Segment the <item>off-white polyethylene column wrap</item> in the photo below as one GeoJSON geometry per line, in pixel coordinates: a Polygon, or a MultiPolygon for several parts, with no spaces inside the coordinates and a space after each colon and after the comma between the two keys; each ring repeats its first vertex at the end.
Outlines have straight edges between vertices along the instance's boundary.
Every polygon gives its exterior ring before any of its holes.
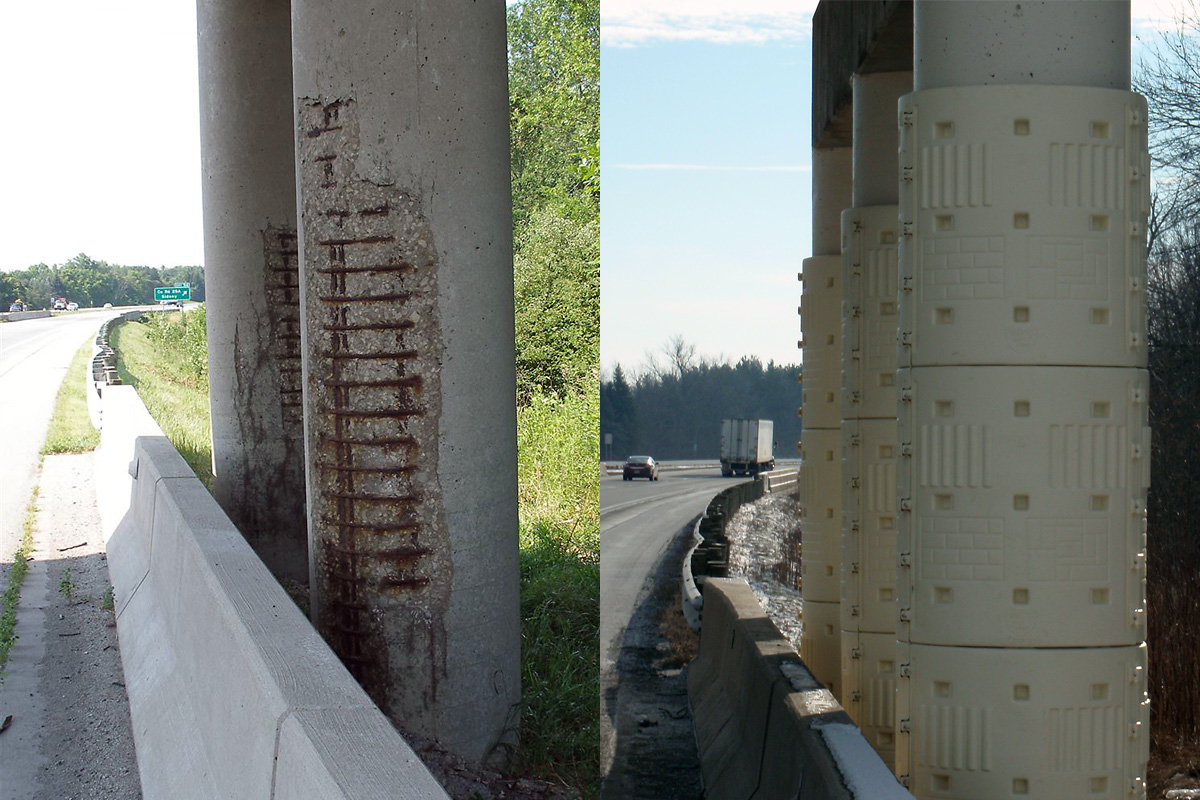
{"type": "Polygon", "coordinates": [[[896,464],[898,459],[896,417],[896,353],[899,221],[897,205],[851,208],[843,212],[842,280],[843,284],[842,333],[842,599],[841,608],[843,705],[887,764],[893,761],[895,737],[894,717],[896,602],[896,464]]]}
{"type": "Polygon", "coordinates": [[[842,374],[843,378],[842,419],[896,419],[895,371],[897,367],[898,285],[898,245],[900,230],[897,205],[848,209],[843,214],[843,285],[842,374]]]}
{"type": "Polygon", "coordinates": [[[897,683],[899,672],[899,660],[895,635],[890,633],[858,633],[851,636],[844,632],[842,637],[843,705],[880,757],[890,766],[895,760],[897,683]]]}
{"type": "Polygon", "coordinates": [[[842,446],[840,429],[831,430],[804,428],[802,432],[802,461],[799,472],[801,498],[802,554],[802,591],[805,601],[839,603],[841,595],[841,548],[842,482],[841,478],[842,446]]]}
{"type": "Polygon", "coordinates": [[[836,697],[841,698],[840,636],[841,474],[840,410],[841,402],[841,211],[852,202],[852,154],[850,146],[813,151],[812,194],[813,257],[804,261],[802,299],[803,380],[802,401],[803,420],[800,467],[802,618],[801,656],[812,672],[836,697]]]}
{"type": "Polygon", "coordinates": [[[901,259],[907,293],[902,308],[900,366],[995,364],[1144,366],[1146,362],[1145,322],[1145,222],[1149,207],[1149,167],[1145,100],[1130,92],[1073,87],[991,86],[933,90],[911,94],[901,100],[901,216],[908,231],[920,230],[920,236],[902,243],[920,249],[901,259]]]}
{"type": "Polygon", "coordinates": [[[1124,90],[1085,87],[1020,85],[929,89],[901,98],[901,130],[898,541],[899,656],[897,770],[917,797],[1143,797],[1148,744],[1145,657],[1145,516],[1150,442],[1145,343],[1145,231],[1150,192],[1145,100],[1124,90]]]}
{"type": "Polygon", "coordinates": [[[904,410],[900,418],[900,445],[907,453],[898,492],[912,503],[901,526],[899,548],[911,577],[900,590],[901,638],[924,644],[1006,647],[1082,647],[1136,645],[1145,640],[1143,527],[1149,478],[1148,372],[1121,368],[933,367],[899,371],[904,410]]]}
{"type": "Polygon", "coordinates": [[[824,255],[804,260],[802,308],[803,363],[801,464],[799,469],[802,549],[802,629],[801,654],[816,678],[840,698],[840,626],[837,619],[840,599],[841,509],[841,436],[840,432],[842,267],[840,255],[824,255]]]}
{"type": "Polygon", "coordinates": [[[803,428],[838,430],[841,421],[842,293],[842,257],[825,255],[805,259],[803,263],[803,286],[801,324],[803,347],[803,428]]]}
{"type": "Polygon", "coordinates": [[[840,602],[819,602],[804,596],[802,612],[803,627],[800,646],[800,656],[813,675],[837,698],[842,698],[840,602]]]}
{"type": "Polygon", "coordinates": [[[1148,758],[1149,707],[1146,692],[1146,645],[1113,648],[1027,649],[928,646],[900,644],[900,685],[896,713],[901,721],[897,747],[897,764],[904,762],[909,749],[913,766],[908,786],[917,798],[1145,798],[1145,789],[1139,777],[1148,758]]]}

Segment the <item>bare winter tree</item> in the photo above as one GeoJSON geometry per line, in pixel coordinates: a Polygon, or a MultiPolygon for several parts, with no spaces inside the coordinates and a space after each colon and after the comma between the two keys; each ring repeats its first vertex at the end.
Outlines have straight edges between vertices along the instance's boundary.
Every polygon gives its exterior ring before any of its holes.
{"type": "Polygon", "coordinates": [[[1148,48],[1149,54],[1141,63],[1133,81],[1135,90],[1148,100],[1152,160],[1155,173],[1155,203],[1151,219],[1151,247],[1155,245],[1158,234],[1180,222],[1195,218],[1200,210],[1200,11],[1195,0],[1191,0],[1181,6],[1173,28],[1163,32],[1158,42],[1148,48]]]}
{"type": "Polygon", "coordinates": [[[1149,254],[1147,287],[1149,363],[1151,381],[1152,469],[1147,540],[1147,600],[1154,749],[1163,754],[1200,735],[1200,470],[1200,308],[1200,142],[1200,9],[1194,0],[1181,7],[1174,28],[1164,32],[1136,74],[1135,88],[1148,99],[1154,191],[1148,235],[1149,254]]]}

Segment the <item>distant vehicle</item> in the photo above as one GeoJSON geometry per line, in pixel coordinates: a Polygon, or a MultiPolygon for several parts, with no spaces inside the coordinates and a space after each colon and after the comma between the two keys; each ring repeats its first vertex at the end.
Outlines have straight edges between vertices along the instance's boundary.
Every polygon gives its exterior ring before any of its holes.
{"type": "Polygon", "coordinates": [[[159,303],[160,307],[164,308],[171,307],[177,307],[181,309],[184,307],[184,301],[177,299],[172,300],[160,300],[159,303]]]}
{"type": "Polygon", "coordinates": [[[103,308],[107,309],[109,308],[113,308],[113,304],[110,302],[106,302],[103,306],[103,308]]]}
{"type": "Polygon", "coordinates": [[[623,467],[623,480],[631,480],[636,477],[643,477],[656,482],[659,478],[659,467],[652,457],[639,455],[629,456],[623,467]]]}
{"type": "Polygon", "coordinates": [[[78,303],[74,302],[69,302],[66,307],[66,311],[78,311],[79,307],[78,303]]]}
{"type": "Polygon", "coordinates": [[[67,302],[65,298],[54,298],[52,306],[53,310],[58,311],[63,311],[67,310],[67,302]]]}
{"type": "Polygon", "coordinates": [[[773,443],[773,420],[734,419],[722,419],[720,460],[722,476],[728,477],[735,474],[744,475],[754,475],[774,469],[773,443]]]}

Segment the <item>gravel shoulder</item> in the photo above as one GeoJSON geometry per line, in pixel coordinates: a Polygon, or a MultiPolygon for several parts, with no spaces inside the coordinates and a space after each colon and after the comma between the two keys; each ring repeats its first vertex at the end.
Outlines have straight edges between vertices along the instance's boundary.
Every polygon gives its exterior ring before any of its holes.
{"type": "Polygon", "coordinates": [[[11,714],[9,726],[0,736],[0,775],[4,775],[3,796],[12,800],[94,798],[118,800],[142,797],[114,616],[104,601],[110,582],[93,481],[93,454],[46,456],[40,480],[34,550],[18,610],[18,642],[13,649],[0,692],[0,723],[11,714]]]}

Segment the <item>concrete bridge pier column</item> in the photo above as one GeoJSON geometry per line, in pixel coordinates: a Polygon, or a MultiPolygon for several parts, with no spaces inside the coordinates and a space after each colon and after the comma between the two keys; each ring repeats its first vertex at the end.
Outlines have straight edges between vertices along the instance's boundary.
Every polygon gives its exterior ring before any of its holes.
{"type": "Polygon", "coordinates": [[[813,256],[803,262],[801,310],[803,362],[801,467],[800,472],[802,547],[801,561],[803,594],[801,656],[814,674],[837,697],[841,697],[840,601],[841,591],[841,304],[842,300],[840,212],[851,204],[852,172],[851,147],[814,149],[812,157],[813,256]]]}
{"type": "Polygon", "coordinates": [[[912,89],[912,72],[857,73],[853,79],[853,206],[842,214],[842,459],[842,599],[840,609],[842,632],[842,704],[885,762],[892,764],[895,746],[896,628],[896,467],[899,456],[896,437],[896,352],[899,228],[896,111],[898,98],[912,89]]]}
{"type": "Polygon", "coordinates": [[[300,339],[292,117],[290,4],[285,0],[199,0],[197,10],[200,83],[204,232],[210,393],[215,498],[278,579],[307,585],[308,569],[300,365],[300,339]]]}
{"type": "Polygon", "coordinates": [[[900,661],[898,771],[918,798],[1066,797],[1142,798],[1149,743],[1145,644],[1145,517],[1149,456],[1145,299],[1145,236],[1150,182],[1145,100],[1129,91],[1130,25],[1128,2],[918,2],[915,6],[915,91],[901,100],[901,263],[899,549],[900,661]]]}
{"type": "Polygon", "coordinates": [[[433,738],[469,760],[505,763],[517,739],[520,694],[514,342],[505,13],[502,3],[399,2],[361,5],[331,0],[294,0],[293,9],[296,162],[299,214],[313,619],[363,686],[408,735],[433,738]]]}

